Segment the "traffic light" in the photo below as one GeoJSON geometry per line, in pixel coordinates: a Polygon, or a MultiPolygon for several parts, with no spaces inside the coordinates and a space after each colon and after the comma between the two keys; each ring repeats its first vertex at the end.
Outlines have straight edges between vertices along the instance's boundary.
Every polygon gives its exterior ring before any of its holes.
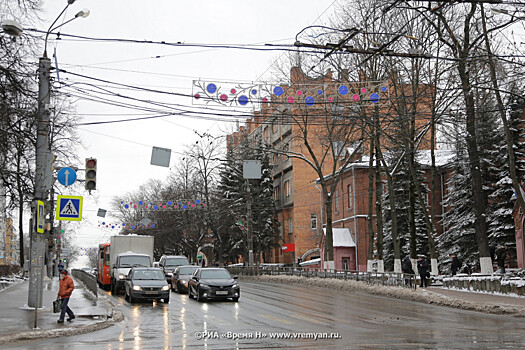
{"type": "Polygon", "coordinates": [[[90,191],[96,189],[96,180],[97,164],[97,160],[94,158],[86,158],[85,166],[86,172],[85,185],[85,189],[90,191]]]}

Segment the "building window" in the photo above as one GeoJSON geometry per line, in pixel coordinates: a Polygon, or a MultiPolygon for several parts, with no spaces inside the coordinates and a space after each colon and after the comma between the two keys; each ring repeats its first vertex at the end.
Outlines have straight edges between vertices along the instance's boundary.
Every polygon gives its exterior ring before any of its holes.
{"type": "Polygon", "coordinates": [[[343,120],[344,118],[344,113],[345,109],[344,106],[334,104],[331,105],[332,116],[333,120],[343,120]]]}
{"type": "Polygon", "coordinates": [[[343,270],[349,270],[349,260],[351,260],[347,257],[343,257],[345,258],[342,258],[342,264],[343,270]]]}
{"type": "Polygon", "coordinates": [[[348,197],[348,208],[352,208],[353,206],[353,188],[351,184],[350,183],[347,187],[348,197]]]}
{"type": "Polygon", "coordinates": [[[284,193],[285,197],[289,197],[291,194],[291,190],[290,181],[288,180],[287,179],[284,183],[284,193]]]}
{"type": "Polygon", "coordinates": [[[275,201],[279,201],[280,199],[280,186],[276,186],[274,189],[274,199],[275,201]]]}
{"type": "Polygon", "coordinates": [[[279,232],[279,236],[282,237],[283,237],[283,229],[281,225],[280,224],[278,228],[279,232]]]}
{"type": "Polygon", "coordinates": [[[269,135],[268,136],[269,130],[268,132],[269,128],[266,126],[264,129],[263,133],[263,137],[266,139],[267,139],[269,135]]]}
{"type": "Polygon", "coordinates": [[[345,142],[343,141],[333,141],[332,144],[333,149],[335,157],[340,157],[344,156],[344,150],[345,142]]]}
{"type": "Polygon", "coordinates": [[[277,133],[279,129],[278,125],[278,121],[276,120],[275,119],[272,123],[272,131],[273,133],[277,133]]]}
{"type": "Polygon", "coordinates": [[[311,229],[317,229],[317,214],[311,214],[311,229]]]}
{"type": "Polygon", "coordinates": [[[289,234],[293,233],[293,220],[292,218],[288,218],[288,232],[289,234]]]}
{"type": "Polygon", "coordinates": [[[334,203],[336,213],[337,212],[339,212],[339,191],[337,190],[336,189],[335,194],[334,203]]]}
{"type": "Polygon", "coordinates": [[[278,162],[278,154],[273,154],[272,158],[272,162],[275,166],[278,162]]]}
{"type": "Polygon", "coordinates": [[[288,154],[289,150],[289,144],[285,144],[283,147],[282,151],[286,153],[286,155],[284,157],[285,160],[288,160],[289,158],[288,154]]]}

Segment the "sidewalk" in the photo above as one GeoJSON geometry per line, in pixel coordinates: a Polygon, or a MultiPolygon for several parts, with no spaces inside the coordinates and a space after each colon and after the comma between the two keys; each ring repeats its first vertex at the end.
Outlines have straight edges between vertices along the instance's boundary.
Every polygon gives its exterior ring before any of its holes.
{"type": "Polygon", "coordinates": [[[84,286],[80,281],[74,279],[75,287],[69,305],[77,317],[71,322],[66,321],[62,324],[57,323],[59,313],[53,313],[52,304],[56,298],[59,287],[59,282],[57,276],[51,280],[46,277],[43,284],[43,307],[38,309],[37,316],[37,328],[34,330],[35,309],[27,306],[29,281],[25,281],[10,287],[0,292],[0,344],[27,339],[43,338],[65,336],[90,332],[108,327],[122,320],[122,314],[110,302],[108,297],[104,295],[95,298],[84,286]]]}

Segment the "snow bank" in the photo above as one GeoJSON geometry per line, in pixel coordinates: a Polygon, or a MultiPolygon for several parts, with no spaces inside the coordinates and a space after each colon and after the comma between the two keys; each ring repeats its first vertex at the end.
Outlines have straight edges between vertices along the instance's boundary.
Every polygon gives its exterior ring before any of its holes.
{"type": "Polygon", "coordinates": [[[372,285],[359,281],[330,279],[316,278],[310,278],[295,276],[271,275],[262,275],[260,276],[245,276],[239,277],[245,280],[251,280],[265,282],[287,284],[295,284],[321,287],[344,292],[361,293],[370,294],[417,302],[445,306],[467,310],[476,311],[494,314],[509,314],[518,317],[525,317],[525,308],[521,308],[517,306],[505,306],[487,303],[479,304],[466,300],[458,299],[438,294],[428,290],[422,289],[411,289],[403,287],[392,286],[372,285]]]}

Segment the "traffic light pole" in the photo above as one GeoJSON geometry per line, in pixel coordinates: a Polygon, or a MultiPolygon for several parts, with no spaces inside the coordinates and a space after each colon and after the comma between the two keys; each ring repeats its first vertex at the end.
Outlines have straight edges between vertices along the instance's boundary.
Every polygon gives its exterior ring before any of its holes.
{"type": "Polygon", "coordinates": [[[32,205],[32,222],[30,230],[31,238],[31,245],[29,263],[29,280],[28,307],[42,307],[44,264],[44,257],[46,249],[45,240],[45,234],[36,232],[36,222],[38,215],[38,209],[37,200],[47,202],[47,190],[52,177],[50,163],[49,135],[50,115],[49,109],[50,105],[50,71],[51,63],[49,58],[42,56],[39,60],[39,83],[38,106],[37,134],[36,155],[35,186],[34,199],[32,205]]]}

